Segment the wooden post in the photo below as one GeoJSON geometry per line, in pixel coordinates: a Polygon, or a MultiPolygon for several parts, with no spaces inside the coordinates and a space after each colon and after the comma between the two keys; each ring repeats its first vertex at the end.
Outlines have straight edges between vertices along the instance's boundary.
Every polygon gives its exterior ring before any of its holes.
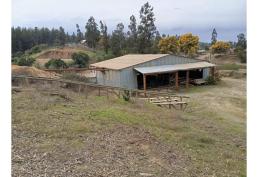
{"type": "Polygon", "coordinates": [[[86,100],[88,97],[88,88],[87,84],[85,88],[86,94],[86,100]]]}
{"type": "Polygon", "coordinates": [[[109,92],[108,87],[106,91],[108,92],[106,92],[107,96],[107,99],[109,99],[109,92]]]}
{"type": "Polygon", "coordinates": [[[180,108],[182,111],[183,107],[182,100],[183,102],[182,98],[183,99],[180,95],[180,103],[181,101],[180,108]]]}
{"type": "Polygon", "coordinates": [[[190,88],[189,87],[189,70],[187,70],[186,73],[186,89],[190,88]]]}
{"type": "Polygon", "coordinates": [[[178,80],[179,82],[178,74],[178,70],[175,74],[175,86],[177,91],[179,89],[179,85],[178,80]]]}
{"type": "Polygon", "coordinates": [[[147,90],[146,81],[146,75],[143,74],[143,78],[144,90],[144,94],[146,98],[146,88],[147,90]]]}
{"type": "Polygon", "coordinates": [[[78,90],[79,94],[81,91],[81,85],[79,83],[78,90]]]}
{"type": "Polygon", "coordinates": [[[215,67],[211,67],[211,75],[215,80],[215,67]]]}

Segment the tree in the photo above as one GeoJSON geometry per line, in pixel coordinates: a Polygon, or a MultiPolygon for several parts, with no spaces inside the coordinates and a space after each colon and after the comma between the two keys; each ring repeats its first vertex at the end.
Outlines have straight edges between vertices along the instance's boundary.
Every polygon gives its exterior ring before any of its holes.
{"type": "Polygon", "coordinates": [[[243,33],[239,33],[241,34],[237,35],[238,40],[236,46],[237,48],[246,49],[247,45],[247,42],[244,34],[243,33]]]}
{"type": "Polygon", "coordinates": [[[211,44],[212,45],[216,43],[217,41],[217,33],[215,28],[214,28],[212,33],[211,44]]]}
{"type": "Polygon", "coordinates": [[[83,33],[82,33],[78,24],[76,24],[77,32],[77,42],[79,43],[83,38],[83,33]]]}
{"type": "Polygon", "coordinates": [[[100,42],[104,49],[107,55],[108,52],[109,46],[109,38],[107,32],[107,28],[106,24],[104,24],[101,20],[100,22],[100,32],[101,36],[100,38],[100,42]]]}
{"type": "Polygon", "coordinates": [[[45,62],[45,67],[49,69],[62,69],[60,68],[64,69],[62,68],[67,68],[67,65],[63,60],[59,59],[53,59],[49,60],[46,64],[45,62]]]}
{"type": "Polygon", "coordinates": [[[123,30],[124,30],[124,26],[123,23],[118,23],[116,29],[112,32],[111,43],[111,49],[114,55],[118,56],[122,54],[122,50],[124,49],[125,45],[125,34],[123,30]]]}
{"type": "Polygon", "coordinates": [[[152,43],[154,39],[156,32],[156,27],[154,23],[155,21],[155,19],[153,11],[153,7],[150,6],[148,2],[141,7],[140,12],[140,24],[138,27],[138,52],[141,53],[149,53],[153,44],[152,43]]]}
{"type": "Polygon", "coordinates": [[[172,37],[168,37],[162,38],[159,42],[158,47],[161,53],[170,53],[177,54],[179,51],[179,42],[176,36],[170,36],[172,37]]]}
{"type": "Polygon", "coordinates": [[[128,44],[127,45],[131,53],[132,52],[136,52],[137,50],[137,26],[136,19],[134,15],[133,14],[130,18],[130,24],[128,26],[129,31],[127,32],[128,38],[128,42],[127,42],[128,44]]]}
{"type": "Polygon", "coordinates": [[[211,46],[212,52],[213,53],[224,53],[228,52],[230,48],[230,44],[228,42],[218,41],[216,43],[211,46]]]}
{"type": "Polygon", "coordinates": [[[79,53],[74,53],[72,54],[72,58],[74,62],[75,65],[78,65],[79,68],[82,68],[88,66],[89,62],[89,57],[86,53],[82,52],[77,52],[79,53]]]}
{"type": "Polygon", "coordinates": [[[237,41],[235,52],[236,50],[237,55],[242,63],[246,63],[246,54],[247,42],[244,34],[242,33],[237,36],[238,39],[238,43],[237,41]]]}
{"type": "Polygon", "coordinates": [[[63,27],[60,27],[59,30],[59,34],[58,38],[59,36],[60,45],[64,46],[66,41],[66,35],[63,27]]]}
{"type": "Polygon", "coordinates": [[[75,33],[73,31],[71,38],[71,42],[76,42],[77,39],[75,33]]]}
{"type": "Polygon", "coordinates": [[[160,40],[162,39],[160,35],[159,31],[156,31],[156,33],[152,48],[152,53],[159,53],[160,50],[159,49],[158,45],[160,40]]]}
{"type": "Polygon", "coordinates": [[[192,57],[195,53],[196,54],[199,47],[199,37],[197,36],[192,35],[192,33],[186,33],[188,34],[181,35],[179,38],[179,40],[180,52],[184,53],[184,54],[192,57]]]}
{"type": "Polygon", "coordinates": [[[95,21],[94,17],[91,16],[88,21],[85,27],[86,28],[86,32],[85,35],[86,41],[89,46],[89,47],[94,48],[95,48],[98,41],[99,40],[100,32],[98,29],[98,26],[96,22],[95,21]]]}

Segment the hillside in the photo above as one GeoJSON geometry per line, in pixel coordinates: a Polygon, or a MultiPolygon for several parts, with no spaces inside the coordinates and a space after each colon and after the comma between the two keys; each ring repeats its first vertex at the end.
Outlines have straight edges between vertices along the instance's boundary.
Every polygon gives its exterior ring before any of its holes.
{"type": "Polygon", "coordinates": [[[245,176],[246,166],[246,79],[237,79],[223,78],[220,84],[215,86],[192,87],[186,94],[183,90],[182,94],[190,96],[190,104],[186,112],[171,110],[152,105],[139,100],[133,103],[124,101],[120,99],[106,99],[106,97],[90,96],[86,99],[85,95],[62,89],[52,86],[46,87],[42,90],[32,89],[12,93],[12,168],[14,176],[127,176],[175,176],[179,177],[206,176],[245,176]],[[50,92],[57,92],[67,95],[70,99],[65,99],[56,95],[51,96],[50,92]]]}
{"type": "Polygon", "coordinates": [[[78,47],[74,46],[75,47],[54,47],[43,49],[41,52],[31,55],[32,57],[36,58],[36,63],[40,64],[42,67],[48,61],[53,58],[54,59],[61,59],[67,63],[71,62],[72,60],[72,54],[76,52],[82,52],[88,54],[90,58],[90,63],[94,63],[101,60],[108,59],[113,57],[114,56],[109,53],[107,55],[104,51],[100,50],[94,50],[87,48],[78,47]]]}

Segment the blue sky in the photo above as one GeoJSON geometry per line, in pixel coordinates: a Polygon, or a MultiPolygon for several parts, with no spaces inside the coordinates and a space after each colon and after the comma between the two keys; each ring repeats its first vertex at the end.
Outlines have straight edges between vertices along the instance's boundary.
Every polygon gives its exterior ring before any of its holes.
{"type": "MultiPolygon", "coordinates": [[[[156,25],[161,34],[180,35],[187,32],[191,32],[196,35],[200,36],[200,41],[210,41],[212,29],[215,27],[218,33],[218,40],[235,41],[237,40],[236,36],[240,33],[246,33],[246,0],[149,0],[148,2],[153,6],[156,19],[156,25]]],[[[94,16],[97,22],[101,20],[105,21],[111,33],[118,22],[123,22],[126,28],[129,22],[129,18],[133,13],[138,19],[140,7],[147,1],[145,0],[105,0],[41,0],[12,0],[12,26],[39,27],[56,27],[63,26],[67,32],[71,32],[76,31],[75,24],[78,23],[83,31],[86,23],[90,16],[94,16]]]]}

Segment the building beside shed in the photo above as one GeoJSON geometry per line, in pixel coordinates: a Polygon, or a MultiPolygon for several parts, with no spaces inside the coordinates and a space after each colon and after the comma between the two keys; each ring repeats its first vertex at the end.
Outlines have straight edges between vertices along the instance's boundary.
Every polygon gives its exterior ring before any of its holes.
{"type": "Polygon", "coordinates": [[[209,76],[214,74],[214,69],[215,65],[211,63],[196,59],[166,54],[131,54],[96,63],[90,65],[90,68],[95,68],[97,84],[132,89],[144,89],[153,88],[166,85],[174,86],[177,90],[180,84],[185,84],[187,88],[192,79],[205,79],[209,76]]]}

